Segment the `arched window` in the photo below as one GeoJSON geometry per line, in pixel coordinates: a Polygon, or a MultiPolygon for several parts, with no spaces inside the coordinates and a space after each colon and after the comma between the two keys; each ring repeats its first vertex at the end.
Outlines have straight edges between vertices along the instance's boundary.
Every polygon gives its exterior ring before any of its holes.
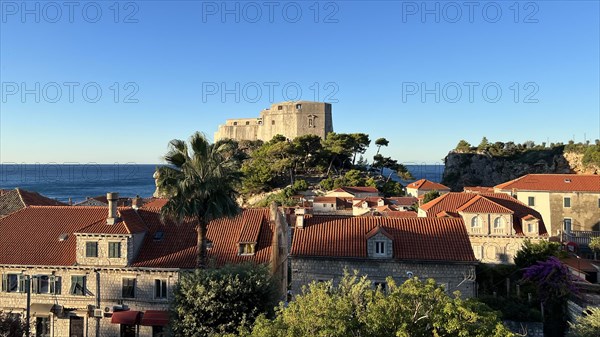
{"type": "Polygon", "coordinates": [[[474,228],[481,227],[481,222],[479,216],[476,216],[471,219],[471,227],[474,228]]]}
{"type": "Polygon", "coordinates": [[[494,229],[500,229],[504,227],[505,222],[503,218],[501,217],[496,217],[494,220],[494,229]]]}

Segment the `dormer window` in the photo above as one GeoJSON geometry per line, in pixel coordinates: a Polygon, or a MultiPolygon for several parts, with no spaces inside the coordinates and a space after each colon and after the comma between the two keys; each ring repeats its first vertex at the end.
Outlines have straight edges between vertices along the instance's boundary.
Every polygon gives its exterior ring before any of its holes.
{"type": "Polygon", "coordinates": [[[162,241],[164,237],[164,232],[162,231],[158,231],[154,233],[153,240],[156,241],[162,241]]]}
{"type": "Polygon", "coordinates": [[[239,255],[254,255],[255,253],[255,243],[240,243],[239,248],[239,255]]]}
{"type": "Polygon", "coordinates": [[[206,240],[206,248],[208,249],[212,249],[213,247],[213,242],[209,240],[206,240]]]}
{"type": "Polygon", "coordinates": [[[367,239],[367,249],[369,257],[374,258],[393,258],[392,250],[393,244],[392,240],[392,236],[386,232],[383,228],[377,226],[367,233],[366,237],[367,239]]]}
{"type": "Polygon", "coordinates": [[[302,109],[302,105],[300,104],[296,104],[296,108],[297,110],[301,110],[302,109]]]}
{"type": "Polygon", "coordinates": [[[98,243],[96,242],[86,242],[86,257],[97,258],[98,256],[98,243]]]}

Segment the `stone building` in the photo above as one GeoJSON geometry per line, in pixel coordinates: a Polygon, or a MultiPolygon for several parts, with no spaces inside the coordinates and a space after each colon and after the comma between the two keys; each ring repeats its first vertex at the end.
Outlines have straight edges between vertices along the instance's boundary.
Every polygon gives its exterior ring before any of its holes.
{"type": "MultiPolygon", "coordinates": [[[[163,222],[160,217],[160,208],[118,208],[116,193],[108,195],[109,207],[37,206],[27,207],[0,220],[0,272],[2,279],[0,298],[0,310],[25,317],[29,307],[32,336],[69,336],[73,337],[94,336],[164,336],[169,322],[168,309],[174,287],[182,272],[194,270],[197,252],[194,223],[175,224],[169,221],[163,222]]],[[[246,209],[237,218],[215,220],[208,225],[207,238],[209,242],[208,256],[210,263],[216,266],[231,263],[249,262],[270,264],[272,272],[282,285],[282,296],[287,285],[287,227],[283,216],[275,206],[270,209],[246,209]]]]}
{"type": "Polygon", "coordinates": [[[345,270],[357,270],[376,284],[385,286],[387,276],[391,277],[399,283],[411,277],[423,279],[433,278],[440,284],[444,284],[449,293],[459,289],[464,297],[473,297],[475,293],[475,267],[477,263],[470,245],[468,236],[462,219],[428,218],[353,217],[352,217],[324,216],[297,214],[291,252],[292,294],[300,294],[303,286],[315,281],[333,280],[335,284],[342,277],[345,270]]]}
{"type": "Polygon", "coordinates": [[[418,198],[431,191],[436,191],[440,193],[440,195],[450,192],[450,188],[444,185],[430,181],[426,179],[421,179],[406,185],[406,195],[418,198]]]}
{"type": "Polygon", "coordinates": [[[289,139],[308,134],[316,135],[324,139],[328,133],[333,132],[332,111],[330,103],[303,101],[293,101],[272,104],[270,108],[264,109],[257,118],[246,118],[228,119],[224,125],[219,125],[218,131],[214,135],[214,141],[222,139],[249,140],[256,140],[269,141],[276,135],[282,135],[289,139]]]}
{"type": "Polygon", "coordinates": [[[7,190],[0,190],[0,218],[29,206],[64,206],[65,204],[56,200],[46,197],[36,192],[28,191],[18,188],[7,190]]]}
{"type": "Polygon", "coordinates": [[[419,217],[440,218],[463,218],[475,256],[480,262],[491,263],[512,263],[516,253],[521,247],[525,239],[533,241],[545,240],[548,238],[544,222],[540,213],[508,195],[503,193],[456,193],[452,192],[441,196],[421,206],[418,211],[419,217]]]}
{"type": "Polygon", "coordinates": [[[548,229],[549,233],[553,236],[562,231],[566,232],[575,231],[600,231],[600,175],[552,174],[529,174],[495,186],[494,191],[511,195],[540,213],[548,229]]]}

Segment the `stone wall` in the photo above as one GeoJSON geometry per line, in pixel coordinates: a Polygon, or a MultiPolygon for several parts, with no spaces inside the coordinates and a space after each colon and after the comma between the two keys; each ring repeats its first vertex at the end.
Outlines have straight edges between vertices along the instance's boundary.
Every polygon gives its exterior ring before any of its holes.
{"type": "Polygon", "coordinates": [[[291,140],[298,136],[310,134],[325,138],[326,134],[333,131],[333,127],[331,109],[331,104],[319,102],[298,101],[296,102],[285,102],[272,104],[271,107],[260,112],[259,118],[228,119],[224,125],[220,125],[214,136],[215,141],[226,138],[241,140],[257,140],[269,141],[276,135],[280,134],[291,140]]]}
{"type": "Polygon", "coordinates": [[[322,281],[333,280],[335,285],[341,278],[345,270],[352,271],[357,270],[362,274],[367,275],[372,282],[384,282],[389,275],[397,282],[404,282],[412,275],[423,280],[430,278],[435,279],[437,283],[447,285],[448,292],[460,291],[464,298],[475,297],[475,286],[473,281],[463,281],[466,277],[475,275],[475,264],[432,263],[413,261],[415,262],[391,260],[365,259],[319,258],[291,257],[292,286],[291,288],[294,295],[301,293],[302,286],[307,285],[314,281],[322,281]]]}
{"type": "Polygon", "coordinates": [[[475,235],[469,235],[472,248],[476,258],[481,262],[488,263],[514,263],[514,258],[517,252],[522,246],[525,240],[528,239],[535,243],[547,239],[543,237],[501,236],[475,235]]]}
{"type": "Polygon", "coordinates": [[[93,266],[102,266],[123,267],[128,264],[128,256],[134,252],[133,243],[130,235],[108,235],[104,234],[100,235],[77,234],[76,255],[78,265],[93,266]],[[109,258],[109,242],[121,242],[121,258],[109,258]],[[97,247],[98,257],[86,257],[86,242],[97,242],[97,247]]]}
{"type": "Polygon", "coordinates": [[[571,230],[578,231],[600,231],[600,193],[592,193],[573,192],[569,193],[550,193],[549,207],[551,215],[553,229],[563,229],[563,222],[566,217],[572,219],[571,230]],[[570,207],[564,207],[564,198],[569,196],[571,205],[570,207]]]}
{"type": "MultiPolygon", "coordinates": [[[[172,271],[146,270],[129,268],[117,269],[104,269],[96,271],[91,268],[75,267],[21,268],[1,267],[0,274],[12,273],[19,274],[23,271],[27,275],[51,275],[53,271],[60,280],[60,294],[31,294],[31,304],[53,304],[66,308],[73,309],[70,314],[63,315],[55,313],[43,314],[39,317],[50,317],[50,331],[53,331],[53,336],[69,336],[69,330],[70,316],[84,318],[84,335],[95,336],[96,326],[100,324],[100,337],[106,337],[119,336],[120,325],[111,323],[110,312],[115,305],[126,305],[131,310],[139,311],[154,310],[168,310],[169,300],[172,296],[173,287],[179,279],[179,273],[172,271]],[[72,275],[86,276],[86,295],[70,295],[72,275]],[[122,292],[123,278],[132,278],[136,279],[135,298],[122,298],[122,292]],[[154,284],[156,279],[166,280],[168,292],[167,299],[154,299],[154,284]],[[96,307],[98,293],[100,297],[100,309],[108,308],[108,312],[101,318],[89,317],[88,307],[96,307]],[[99,291],[97,286],[99,280],[99,291]]],[[[25,319],[27,292],[17,293],[0,292],[0,310],[8,311],[21,314],[25,319]]],[[[151,336],[152,328],[141,326],[139,336],[151,336]]],[[[31,312],[31,331],[35,333],[35,319],[40,314],[31,312]]]]}

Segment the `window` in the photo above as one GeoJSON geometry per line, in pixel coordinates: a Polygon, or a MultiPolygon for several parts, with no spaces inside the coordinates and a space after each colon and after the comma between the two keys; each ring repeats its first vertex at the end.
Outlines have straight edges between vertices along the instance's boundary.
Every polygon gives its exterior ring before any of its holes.
{"type": "Polygon", "coordinates": [[[385,249],[385,241],[375,241],[375,255],[384,255],[386,254],[385,249]]]}
{"type": "Polygon", "coordinates": [[[308,126],[311,127],[313,126],[313,119],[311,118],[309,118],[308,122],[308,126]]]}
{"type": "Polygon", "coordinates": [[[535,206],[535,197],[530,196],[529,198],[528,196],[528,206],[535,206]]]}
{"type": "Polygon", "coordinates": [[[36,331],[35,336],[38,337],[49,337],[51,336],[50,331],[50,324],[49,317],[37,317],[36,320],[36,331]]]}
{"type": "Polygon", "coordinates": [[[161,279],[156,279],[155,282],[155,299],[167,299],[167,280],[161,279]]]}
{"type": "Polygon", "coordinates": [[[477,228],[481,227],[481,222],[478,216],[476,216],[471,219],[471,227],[473,228],[477,228]]]}
{"type": "Polygon", "coordinates": [[[250,125],[250,122],[248,121],[247,120],[245,124],[247,125],[250,125]]]}
{"type": "Polygon", "coordinates": [[[535,232],[535,227],[533,223],[527,223],[527,230],[530,234],[531,233],[535,232]]]}
{"type": "Polygon", "coordinates": [[[600,197],[598,200],[598,206],[600,209],[600,197]]]}
{"type": "Polygon", "coordinates": [[[164,327],[162,326],[152,326],[152,337],[164,337],[165,335],[164,327]]]}
{"type": "Polygon", "coordinates": [[[86,294],[86,277],[84,276],[77,276],[75,275],[71,277],[71,285],[70,294],[73,295],[85,296],[86,294]]]}
{"type": "Polygon", "coordinates": [[[120,327],[120,337],[135,337],[136,335],[136,327],[135,325],[121,324],[120,327]]]}
{"type": "Polygon", "coordinates": [[[153,240],[156,241],[160,241],[162,240],[164,236],[164,232],[162,231],[158,231],[154,233],[154,235],[153,240]]]}
{"type": "Polygon", "coordinates": [[[123,281],[122,294],[122,298],[135,298],[135,288],[136,280],[133,278],[124,278],[123,281]]]}
{"type": "Polygon", "coordinates": [[[494,220],[494,229],[500,229],[504,227],[504,219],[501,217],[496,217],[494,220]]]}
{"type": "Polygon", "coordinates": [[[563,220],[564,226],[564,231],[569,233],[570,232],[571,232],[572,219],[568,218],[566,218],[563,220]]]}
{"type": "Polygon", "coordinates": [[[278,110],[283,110],[283,108],[280,104],[278,107],[278,110]]]}
{"type": "Polygon", "coordinates": [[[86,257],[98,257],[98,243],[96,242],[86,242],[86,257]]]}
{"type": "Polygon", "coordinates": [[[566,209],[567,208],[571,207],[571,198],[569,197],[564,197],[563,201],[563,205],[566,209]]]}
{"type": "Polygon", "coordinates": [[[121,242],[109,242],[109,258],[121,258],[121,242]]]}
{"type": "Polygon", "coordinates": [[[53,275],[36,275],[32,277],[32,292],[38,294],[60,294],[61,292],[60,279],[61,278],[53,275]]]}
{"type": "Polygon", "coordinates": [[[253,255],[255,252],[255,245],[250,243],[243,243],[241,244],[240,245],[240,255],[253,255]]]}
{"type": "Polygon", "coordinates": [[[272,125],[275,125],[275,121],[273,119],[271,122],[272,125]]]}
{"type": "Polygon", "coordinates": [[[7,292],[25,292],[25,279],[24,275],[20,274],[2,274],[2,291],[7,292]]]}
{"type": "Polygon", "coordinates": [[[296,108],[297,110],[301,110],[302,109],[302,105],[300,104],[296,104],[296,108]]]}
{"type": "Polygon", "coordinates": [[[238,122],[233,122],[234,127],[235,126],[238,125],[238,122]]]}

